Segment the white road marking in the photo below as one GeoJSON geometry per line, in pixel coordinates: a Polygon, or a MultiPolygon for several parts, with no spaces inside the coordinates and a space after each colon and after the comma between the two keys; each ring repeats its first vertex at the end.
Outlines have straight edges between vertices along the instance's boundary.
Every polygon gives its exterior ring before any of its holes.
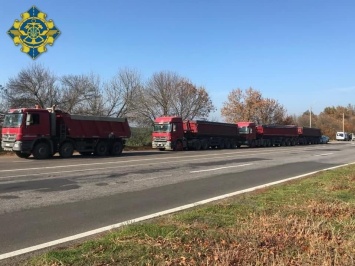
{"type": "Polygon", "coordinates": [[[24,254],[46,248],[65,243],[71,241],[80,239],[85,237],[94,235],[130,224],[158,217],[164,215],[188,209],[197,206],[223,199],[245,193],[272,186],[278,184],[286,182],[292,180],[297,179],[321,172],[322,171],[332,170],[337,168],[344,167],[350,165],[355,164],[355,162],[351,163],[340,165],[315,171],[300,175],[285,179],[246,189],[222,195],[204,200],[189,204],[178,207],[155,213],[126,221],[103,227],[74,235],[55,240],[37,245],[2,254],[0,254],[0,260],[5,259],[24,254]]]}
{"type": "Polygon", "coordinates": [[[318,154],[313,156],[326,156],[334,154],[332,153],[326,153],[324,154],[318,154]]]}
{"type": "Polygon", "coordinates": [[[194,171],[190,171],[190,173],[194,173],[205,172],[214,171],[230,168],[240,167],[244,166],[253,165],[251,164],[241,164],[243,165],[238,165],[230,166],[222,167],[210,169],[198,170],[194,171]]]}

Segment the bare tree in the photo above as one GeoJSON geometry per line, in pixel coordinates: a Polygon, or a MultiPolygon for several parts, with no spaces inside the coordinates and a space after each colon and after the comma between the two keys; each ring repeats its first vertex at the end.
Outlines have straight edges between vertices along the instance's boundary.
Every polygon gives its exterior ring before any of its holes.
{"type": "Polygon", "coordinates": [[[6,112],[8,108],[7,103],[5,100],[5,89],[1,84],[0,87],[0,114],[2,114],[6,112]]]}
{"type": "Polygon", "coordinates": [[[18,107],[33,107],[37,104],[43,107],[53,106],[51,105],[57,104],[61,96],[60,91],[57,85],[57,77],[53,74],[47,69],[42,66],[37,64],[32,64],[29,68],[21,70],[17,76],[13,78],[10,78],[4,89],[2,94],[6,103],[10,106],[15,108],[18,107]]]}
{"type": "Polygon", "coordinates": [[[138,101],[135,116],[137,122],[145,124],[152,124],[155,118],[161,116],[179,116],[185,119],[206,118],[214,108],[211,100],[206,90],[202,87],[197,87],[191,83],[188,79],[184,78],[173,72],[159,72],[154,74],[148,81],[145,87],[139,90],[138,101]]]}
{"type": "Polygon", "coordinates": [[[286,111],[283,106],[279,104],[276,100],[267,98],[263,98],[260,91],[249,88],[244,92],[240,89],[232,90],[228,96],[228,101],[224,103],[223,107],[221,110],[222,115],[226,121],[232,123],[236,123],[240,121],[249,121],[254,122],[258,124],[284,124],[286,118],[288,119],[286,115],[286,111]]]}
{"type": "Polygon", "coordinates": [[[62,92],[63,96],[60,104],[60,108],[64,111],[71,113],[79,114],[96,115],[104,115],[104,106],[102,98],[101,84],[99,76],[92,74],[88,75],[66,75],[61,78],[62,92]]]}
{"type": "Polygon", "coordinates": [[[141,78],[139,73],[137,71],[126,68],[127,69],[122,69],[112,78],[110,82],[106,83],[104,87],[104,102],[106,115],[109,116],[120,117],[125,116],[125,117],[133,115],[133,111],[137,102],[139,91],[142,86],[141,78]]]}
{"type": "Polygon", "coordinates": [[[209,113],[215,109],[209,96],[205,88],[201,87],[197,87],[188,80],[182,78],[177,85],[177,89],[173,90],[173,95],[174,99],[171,104],[172,104],[172,113],[185,119],[193,119],[197,117],[202,118],[206,118],[209,114],[209,113]]]}

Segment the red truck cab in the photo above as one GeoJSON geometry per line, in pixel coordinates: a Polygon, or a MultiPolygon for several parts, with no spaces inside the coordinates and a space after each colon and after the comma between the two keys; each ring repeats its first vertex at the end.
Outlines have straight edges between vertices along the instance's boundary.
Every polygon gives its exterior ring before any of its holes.
{"type": "Polygon", "coordinates": [[[155,119],[154,124],[152,135],[152,148],[156,149],[165,150],[182,150],[184,146],[184,139],[183,122],[181,117],[165,116],[167,117],[159,117],[155,119]]]}
{"type": "Polygon", "coordinates": [[[50,129],[50,119],[48,110],[44,109],[28,108],[21,108],[19,109],[10,109],[8,113],[5,116],[3,124],[2,133],[2,149],[9,151],[13,151],[21,157],[25,157],[31,153],[31,149],[33,144],[37,139],[42,138],[50,138],[51,134],[50,129]]]}
{"type": "Polygon", "coordinates": [[[240,139],[237,145],[237,147],[240,147],[242,145],[246,145],[250,146],[256,139],[256,127],[255,123],[251,122],[238,122],[237,125],[238,125],[239,135],[239,139],[240,139]]]}

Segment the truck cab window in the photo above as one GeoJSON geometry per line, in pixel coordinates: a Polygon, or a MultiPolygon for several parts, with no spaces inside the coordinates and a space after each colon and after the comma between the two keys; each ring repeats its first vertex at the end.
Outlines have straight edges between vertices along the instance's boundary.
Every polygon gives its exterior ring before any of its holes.
{"type": "Polygon", "coordinates": [[[40,124],[40,115],[38,114],[27,114],[26,124],[29,125],[36,125],[40,124]]]}
{"type": "Polygon", "coordinates": [[[38,114],[33,114],[33,125],[36,125],[40,124],[40,115],[38,114]]]}

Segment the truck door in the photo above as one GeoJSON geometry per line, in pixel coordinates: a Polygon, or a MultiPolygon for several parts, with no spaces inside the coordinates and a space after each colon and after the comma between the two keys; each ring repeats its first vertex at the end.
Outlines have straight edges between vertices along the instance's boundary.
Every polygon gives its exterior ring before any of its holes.
{"type": "Polygon", "coordinates": [[[172,133],[171,131],[172,136],[172,140],[183,139],[183,130],[182,123],[175,122],[173,123],[172,124],[172,133]]]}
{"type": "Polygon", "coordinates": [[[26,116],[26,124],[23,133],[23,138],[29,140],[33,140],[38,137],[49,137],[50,135],[49,116],[45,113],[27,113],[26,116]]]}

